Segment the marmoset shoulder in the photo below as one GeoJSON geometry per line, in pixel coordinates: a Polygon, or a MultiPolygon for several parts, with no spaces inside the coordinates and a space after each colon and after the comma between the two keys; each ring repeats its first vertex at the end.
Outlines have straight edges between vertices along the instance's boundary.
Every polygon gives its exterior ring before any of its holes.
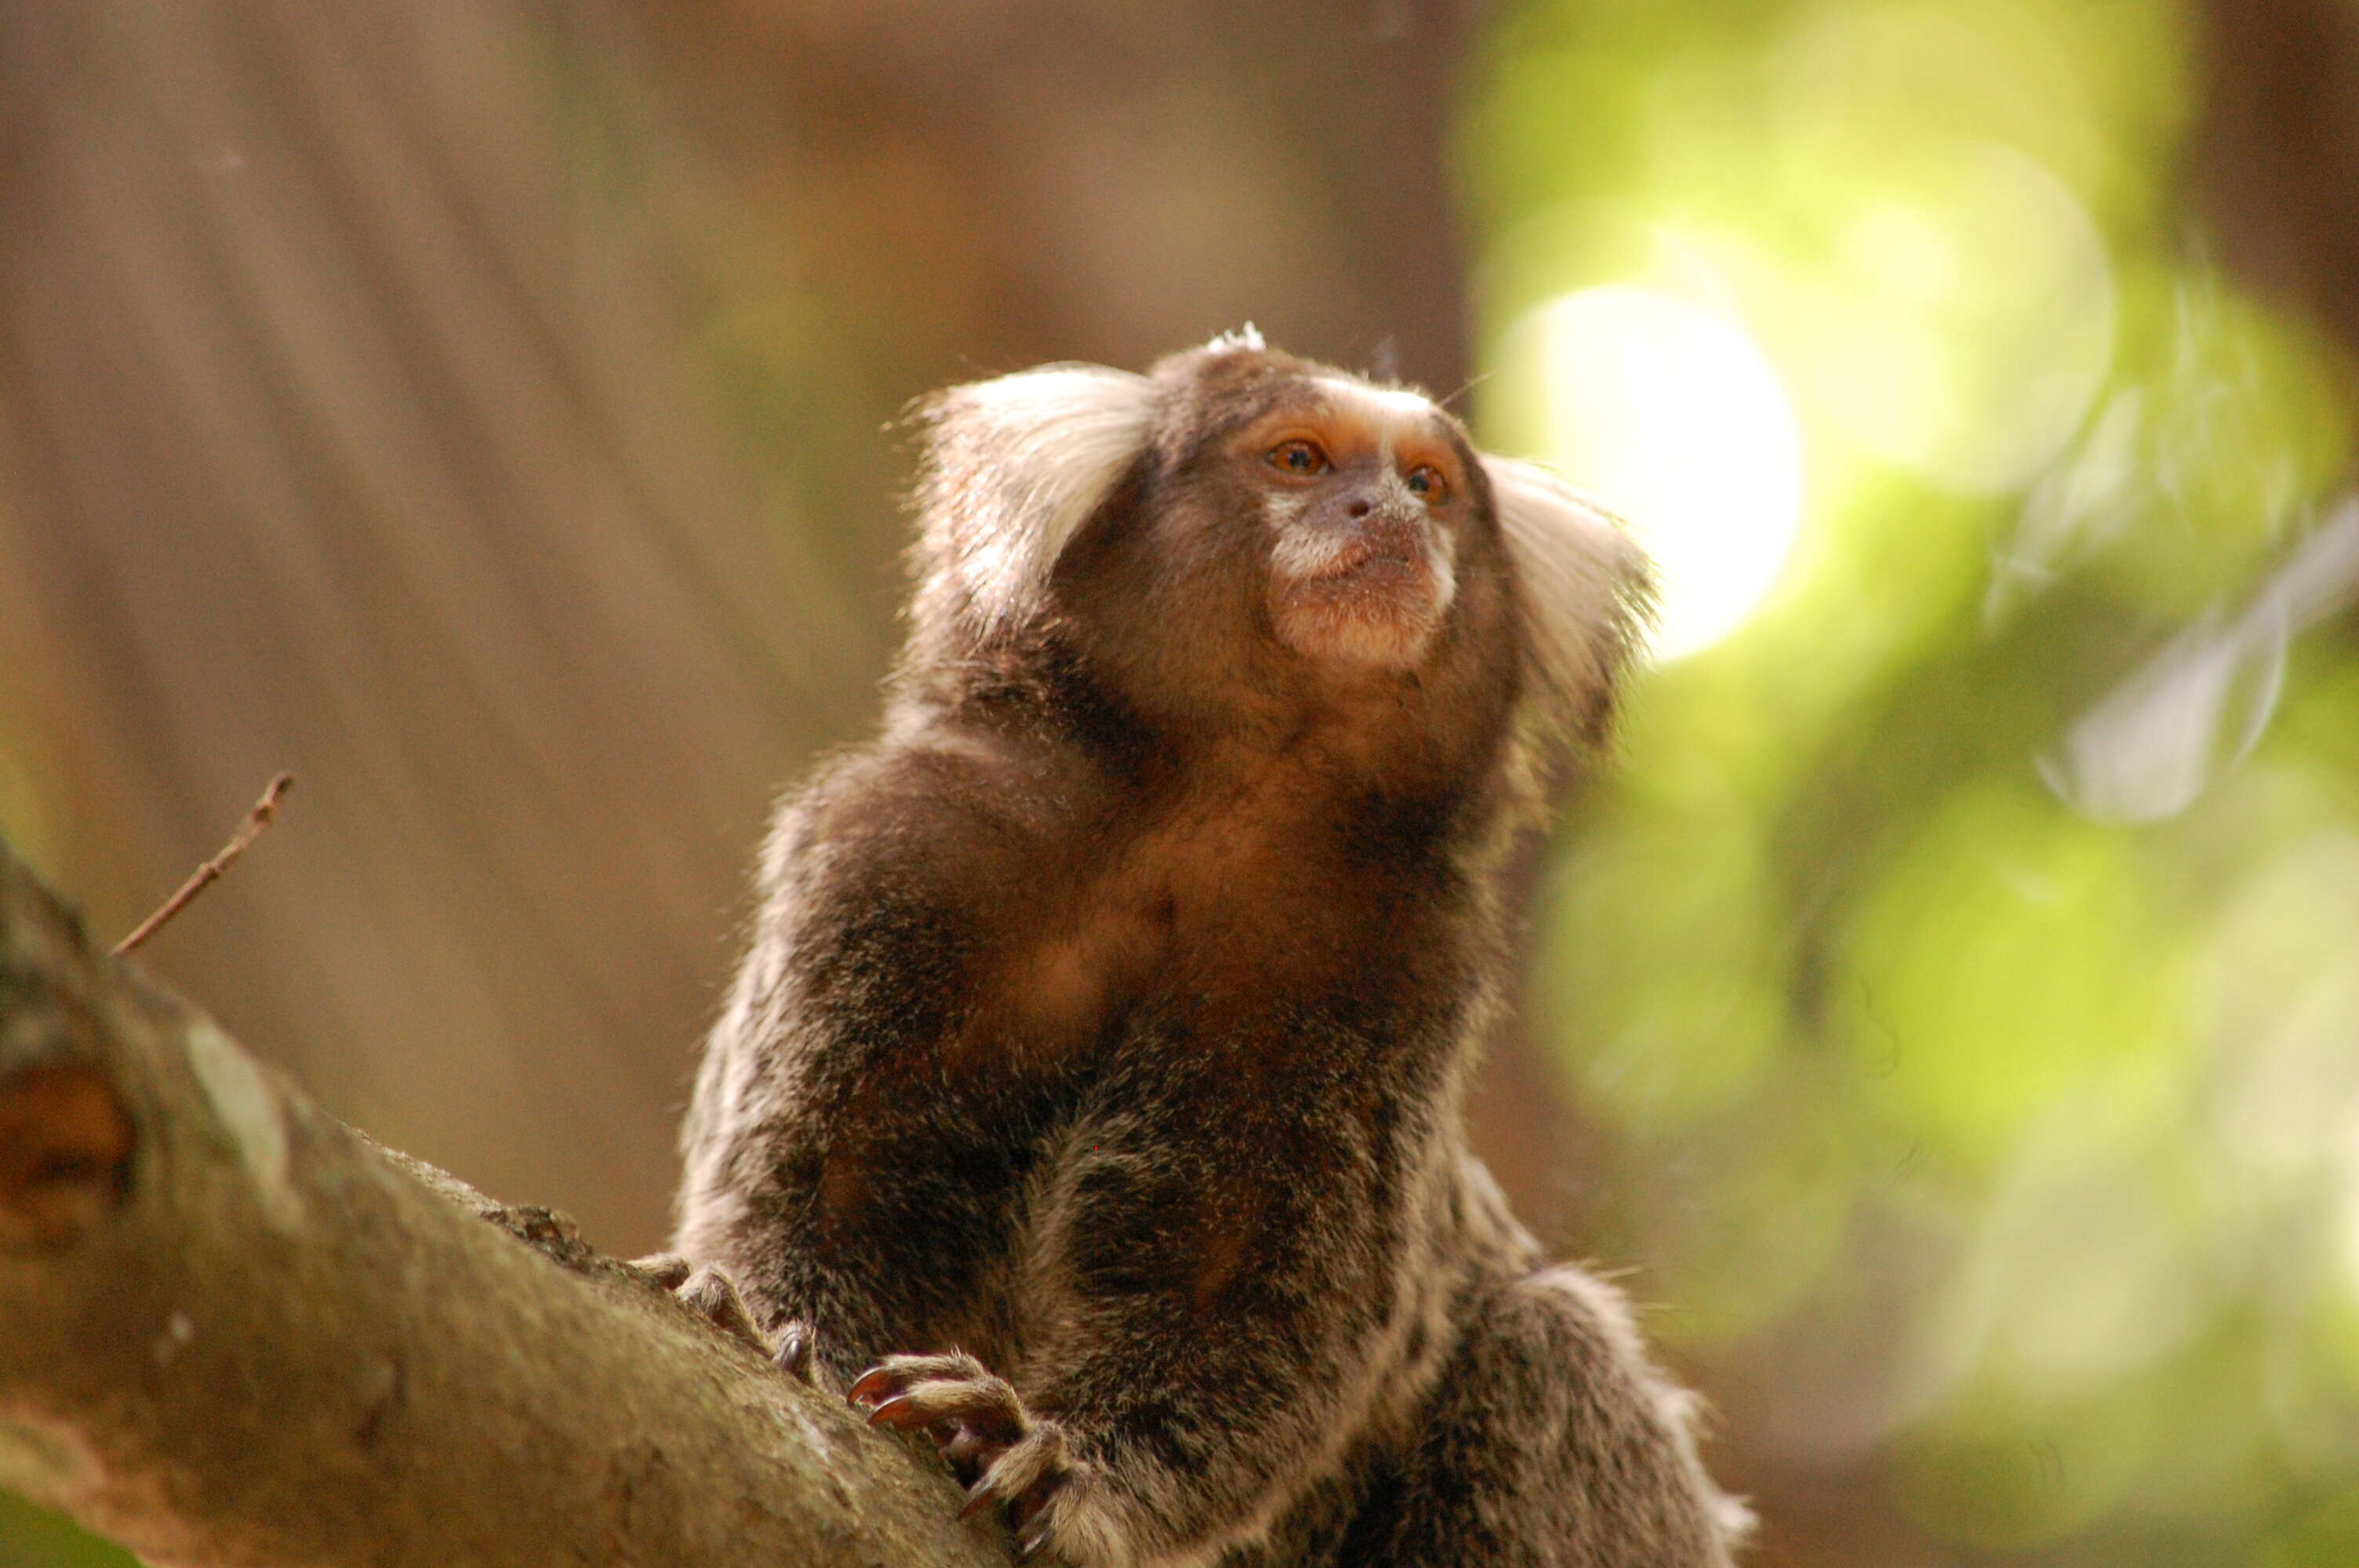
{"type": "Polygon", "coordinates": [[[687,1128],[678,1248],[731,1280],[785,1358],[871,1408],[874,1421],[933,1435],[979,1509],[1003,1507],[1026,1549],[1071,1564],[1708,1565],[1724,1563],[1745,1519],[1698,1463],[1690,1400],[1654,1368],[1620,1295],[1588,1272],[1548,1264],[1466,1144],[1462,1105],[1471,1067],[1513,989],[1508,859],[1605,730],[1647,599],[1645,562],[1607,515],[1540,468],[1477,452],[1459,422],[1426,397],[1274,351],[1248,330],[1133,373],[1060,364],[948,390],[924,406],[916,596],[881,737],[836,759],[783,804],[760,866],[761,913],[701,1068],[687,1128]]]}

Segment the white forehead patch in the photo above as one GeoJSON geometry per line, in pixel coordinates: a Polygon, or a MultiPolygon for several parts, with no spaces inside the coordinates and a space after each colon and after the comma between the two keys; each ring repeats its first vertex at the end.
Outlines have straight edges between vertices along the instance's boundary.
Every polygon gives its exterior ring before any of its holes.
{"type": "Polygon", "coordinates": [[[1341,406],[1379,421],[1411,421],[1423,427],[1440,412],[1436,405],[1421,394],[1404,389],[1377,386],[1356,379],[1336,376],[1320,376],[1315,383],[1341,406]]]}
{"type": "Polygon", "coordinates": [[[1376,429],[1379,456],[1388,471],[1394,464],[1397,439],[1405,427],[1419,433],[1429,433],[1440,409],[1423,395],[1404,389],[1380,386],[1352,377],[1324,375],[1314,378],[1314,383],[1340,413],[1363,420],[1376,429]]]}

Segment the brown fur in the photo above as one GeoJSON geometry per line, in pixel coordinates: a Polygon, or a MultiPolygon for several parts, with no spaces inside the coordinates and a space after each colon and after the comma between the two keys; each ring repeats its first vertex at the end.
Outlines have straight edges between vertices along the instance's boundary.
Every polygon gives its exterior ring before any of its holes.
{"type": "Polygon", "coordinates": [[[762,869],[766,907],[702,1069],[687,1131],[680,1249],[733,1273],[766,1328],[809,1325],[822,1368],[899,1424],[929,1425],[982,1498],[1006,1501],[1027,1537],[1072,1563],[1720,1563],[1735,1518],[1696,1466],[1682,1400],[1649,1370],[1611,1292],[1584,1275],[1549,1274],[1462,1143],[1462,1086],[1508,979],[1500,867],[1514,836],[1536,824],[1546,779],[1602,727],[1644,586],[1636,557],[1602,519],[1585,521],[1539,477],[1488,460],[1430,404],[1227,339],[1134,377],[1074,366],[951,391],[932,406],[912,627],[882,740],[839,759],[783,808],[762,869]],[[1576,610],[1530,597],[1539,579],[1589,595],[1576,610]],[[1298,474],[1280,460],[1299,439],[1327,466],[1298,474]],[[1495,476],[1527,507],[1502,513],[1495,476]]]}

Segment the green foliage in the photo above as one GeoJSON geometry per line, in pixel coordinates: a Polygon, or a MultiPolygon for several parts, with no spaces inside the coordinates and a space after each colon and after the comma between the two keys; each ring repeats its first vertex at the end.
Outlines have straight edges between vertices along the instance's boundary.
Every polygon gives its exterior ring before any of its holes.
{"type": "Polygon", "coordinates": [[[127,1552],[83,1532],[58,1515],[38,1509],[8,1492],[0,1491],[0,1563],[14,1568],[136,1568],[137,1560],[127,1552]]]}
{"type": "Polygon", "coordinates": [[[2313,330],[2223,285],[2184,244],[2172,198],[2193,72],[2188,16],[2166,2],[1529,0],[1500,19],[1468,91],[1459,161],[1486,246],[1480,303],[1495,374],[1478,415],[1491,440],[1546,454],[1549,377],[1524,326],[1546,302],[1604,284],[1641,287],[1742,328],[1791,398],[1804,449],[1803,525],[1781,574],[1736,633],[1644,678],[1615,776],[1585,803],[1557,866],[1537,979],[1539,1021],[1626,1169],[1598,1242],[1648,1260],[1642,1292],[1681,1303],[1661,1327],[1757,1396],[1745,1438],[1771,1467],[1858,1460],[1869,1507],[1945,1560],[2303,1565],[2359,1562],[2359,657],[2343,576],[2306,556],[2353,458],[2350,370],[2313,330]]]}

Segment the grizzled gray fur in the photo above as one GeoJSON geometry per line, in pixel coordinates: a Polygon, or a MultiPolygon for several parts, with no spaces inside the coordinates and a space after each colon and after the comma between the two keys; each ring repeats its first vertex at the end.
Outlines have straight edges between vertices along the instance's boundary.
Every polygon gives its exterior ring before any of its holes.
{"type": "Polygon", "coordinates": [[[928,405],[918,593],[882,738],[836,759],[783,806],[760,869],[765,907],[701,1068],[686,1131],[679,1249],[737,1289],[787,1363],[938,1444],[980,1509],[1003,1509],[1027,1551],[1083,1568],[1218,1563],[1696,1568],[1726,1563],[1745,1515],[1711,1485],[1695,1455],[1690,1400],[1651,1367],[1621,1297],[1580,1269],[1548,1266],[1465,1143],[1461,1100],[1513,980],[1503,872],[1516,843],[1540,826],[1551,784],[1602,736],[1646,595],[1644,565],[1607,516],[1540,469],[1476,453],[1458,422],[1422,397],[1284,356],[1246,332],[1164,362],[1148,375],[1060,365],[951,390],[928,405]]]}

